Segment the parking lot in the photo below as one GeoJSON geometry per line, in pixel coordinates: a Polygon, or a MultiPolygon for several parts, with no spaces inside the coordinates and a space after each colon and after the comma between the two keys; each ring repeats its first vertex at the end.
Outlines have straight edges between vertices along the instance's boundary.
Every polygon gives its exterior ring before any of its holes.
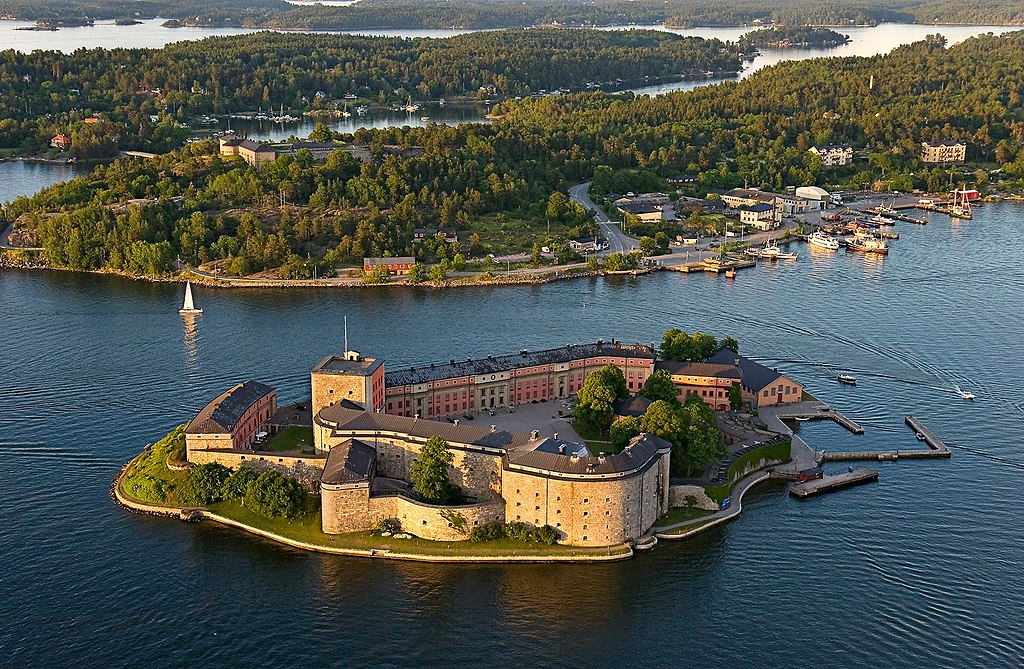
{"type": "Polygon", "coordinates": [[[495,408],[493,417],[485,412],[474,414],[474,420],[463,422],[468,425],[484,426],[495,425],[497,429],[514,432],[527,433],[537,429],[542,436],[553,436],[556,432],[560,439],[582,443],[584,442],[575,431],[571,424],[569,403],[564,400],[548,400],[547,402],[527,403],[514,406],[511,413],[506,407],[495,408]],[[560,417],[558,412],[562,412],[565,417],[560,417]]]}

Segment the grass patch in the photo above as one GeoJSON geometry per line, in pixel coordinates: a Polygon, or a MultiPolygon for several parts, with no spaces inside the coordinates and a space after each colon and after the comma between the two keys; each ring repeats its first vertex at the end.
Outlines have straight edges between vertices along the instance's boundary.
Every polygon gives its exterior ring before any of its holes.
{"type": "Polygon", "coordinates": [[[815,397],[810,393],[805,390],[803,390],[802,394],[801,401],[806,402],[815,402],[819,400],[815,397]]]}
{"type": "Polygon", "coordinates": [[[318,497],[311,497],[310,505],[317,509],[296,519],[269,518],[246,509],[237,501],[226,501],[213,504],[208,508],[213,512],[252,527],[316,546],[346,549],[365,550],[373,549],[433,556],[536,556],[561,555],[572,556],[625,554],[627,550],[621,546],[586,548],[561,545],[546,546],[535,543],[504,539],[479,543],[464,541],[432,541],[415,537],[408,539],[385,537],[370,531],[333,535],[322,532],[318,497]]]}
{"type": "Polygon", "coordinates": [[[185,424],[182,424],[141,454],[131,465],[122,479],[122,489],[131,496],[142,501],[161,504],[170,501],[175,487],[187,477],[187,471],[173,471],[167,468],[168,457],[183,453],[185,438],[184,434],[185,424]]]}
{"type": "Polygon", "coordinates": [[[11,158],[15,157],[20,154],[20,149],[16,148],[0,148],[0,158],[11,158]]]}
{"type": "Polygon", "coordinates": [[[609,441],[605,435],[589,426],[584,425],[574,420],[573,428],[584,441],[591,453],[595,455],[602,453],[607,454],[615,454],[621,452],[624,448],[617,448],[609,441]]]}
{"type": "Polygon", "coordinates": [[[656,521],[654,526],[663,526],[676,524],[715,513],[715,511],[707,510],[695,507],[674,507],[656,521]]]}
{"type": "Polygon", "coordinates": [[[682,535],[689,534],[713,521],[709,520],[703,522],[697,523],[658,534],[665,534],[670,536],[677,535],[682,535]]]}
{"type": "Polygon", "coordinates": [[[764,460],[769,460],[780,463],[785,463],[790,461],[791,442],[789,440],[765,445],[744,454],[730,465],[727,475],[727,483],[715,486],[705,486],[705,493],[720,505],[723,500],[730,495],[733,484],[743,476],[748,465],[764,460]]]}
{"type": "Polygon", "coordinates": [[[547,220],[543,217],[534,217],[524,211],[474,216],[467,232],[478,234],[484,247],[491,253],[498,255],[517,253],[530,253],[535,241],[544,245],[549,241],[564,240],[569,229],[565,225],[552,221],[549,234],[547,220]]]}
{"type": "Polygon", "coordinates": [[[281,452],[305,450],[306,448],[312,449],[314,441],[312,427],[296,426],[290,426],[273,437],[263,450],[270,452],[281,452]]]}

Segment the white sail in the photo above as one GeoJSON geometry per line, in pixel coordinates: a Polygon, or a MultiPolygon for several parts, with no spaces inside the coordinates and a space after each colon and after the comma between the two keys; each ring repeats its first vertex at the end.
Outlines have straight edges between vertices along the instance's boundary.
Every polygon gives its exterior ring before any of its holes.
{"type": "Polygon", "coordinates": [[[197,314],[202,313],[202,309],[197,309],[194,305],[190,280],[186,284],[186,289],[183,303],[183,307],[179,311],[180,314],[197,314]]]}

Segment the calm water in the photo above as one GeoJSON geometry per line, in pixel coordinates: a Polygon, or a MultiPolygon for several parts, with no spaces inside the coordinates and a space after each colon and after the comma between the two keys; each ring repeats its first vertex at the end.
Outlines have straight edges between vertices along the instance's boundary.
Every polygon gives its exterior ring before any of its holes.
{"type": "Polygon", "coordinates": [[[0,370],[0,552],[5,558],[0,664],[19,667],[61,666],[87,658],[88,666],[281,666],[366,665],[400,667],[484,665],[558,667],[798,666],[1013,667],[1024,657],[1024,586],[1018,501],[1024,482],[1024,409],[1020,262],[1014,246],[1024,209],[1009,204],[984,207],[973,222],[953,223],[936,215],[925,228],[904,224],[890,258],[802,252],[799,262],[741,272],[736,280],[665,273],[636,279],[579,281],[538,287],[458,290],[196,290],[205,312],[195,333],[186,332],[177,313],[181,287],[67,273],[4,272],[0,277],[0,370]],[[286,402],[308,394],[308,371],[319,358],[342,348],[342,317],[347,315],[352,346],[398,365],[608,338],[652,341],[669,325],[737,336],[744,351],[797,376],[814,393],[866,424],[867,434],[857,438],[832,425],[802,425],[803,436],[820,449],[919,447],[901,417],[913,411],[955,449],[951,461],[880,463],[881,482],[799,503],[773,485],[753,492],[740,519],[685,543],[663,543],[649,556],[604,566],[447,566],[382,562],[303,553],[211,524],[189,525],[126,514],[111,504],[106,491],[121,464],[230,384],[251,376],[275,384],[286,402]],[[849,370],[862,380],[856,389],[837,385],[833,375],[849,370]],[[977,393],[977,402],[963,402],[952,391],[954,384],[977,393]]]}
{"type": "Polygon", "coordinates": [[[30,196],[42,189],[57,182],[64,181],[90,172],[92,168],[86,165],[72,164],[40,163],[14,160],[0,163],[0,203],[12,200],[19,196],[30,196]]]}

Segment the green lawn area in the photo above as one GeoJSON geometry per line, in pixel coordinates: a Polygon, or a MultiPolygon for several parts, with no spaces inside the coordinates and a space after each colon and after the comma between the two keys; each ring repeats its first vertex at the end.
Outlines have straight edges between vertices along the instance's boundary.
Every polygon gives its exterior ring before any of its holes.
{"type": "Polygon", "coordinates": [[[274,436],[266,446],[264,451],[273,452],[281,452],[303,450],[312,450],[314,441],[312,427],[295,426],[291,426],[274,436]]]}
{"type": "MultiPolygon", "coordinates": [[[[414,553],[432,556],[495,556],[604,555],[625,553],[626,549],[621,546],[598,548],[584,548],[560,545],[548,546],[505,539],[480,543],[466,541],[454,542],[431,541],[414,537],[409,539],[396,539],[392,537],[382,537],[371,532],[360,532],[341,535],[330,535],[322,532],[320,510],[315,511],[294,520],[264,517],[245,508],[237,501],[215,503],[208,508],[213,512],[253,527],[312,545],[346,549],[367,550],[372,549],[414,553]]],[[[319,506],[319,497],[312,497],[311,505],[319,506]]]]}
{"type": "Polygon", "coordinates": [[[545,238],[550,237],[550,241],[565,240],[568,230],[564,225],[552,222],[549,237],[547,220],[543,217],[536,218],[525,212],[506,212],[476,216],[473,218],[467,233],[475,233],[479,235],[483,246],[491,253],[498,255],[513,253],[529,253],[535,241],[546,246],[545,238]]]}
{"type": "Polygon", "coordinates": [[[574,421],[573,428],[584,441],[591,453],[596,455],[600,453],[613,454],[620,452],[623,448],[616,448],[604,435],[588,426],[585,426],[574,421]]]}
{"type": "Polygon", "coordinates": [[[175,486],[185,479],[188,471],[173,471],[167,468],[167,460],[169,455],[182,449],[184,445],[184,425],[181,425],[136,458],[126,472],[122,480],[122,489],[128,494],[142,501],[160,503],[168,502],[175,486]]]}
{"type": "Polygon", "coordinates": [[[709,515],[716,512],[694,507],[674,507],[656,521],[655,526],[666,526],[709,515]]]}
{"type": "Polygon", "coordinates": [[[690,533],[706,525],[713,521],[709,520],[708,521],[697,523],[662,533],[668,535],[681,535],[690,533]]]}
{"type": "Polygon", "coordinates": [[[11,158],[16,156],[20,153],[20,149],[16,148],[0,148],[0,158],[11,158]]]}
{"type": "Polygon", "coordinates": [[[801,401],[806,402],[811,402],[818,401],[816,397],[815,397],[810,393],[805,390],[802,393],[801,401]]]}

